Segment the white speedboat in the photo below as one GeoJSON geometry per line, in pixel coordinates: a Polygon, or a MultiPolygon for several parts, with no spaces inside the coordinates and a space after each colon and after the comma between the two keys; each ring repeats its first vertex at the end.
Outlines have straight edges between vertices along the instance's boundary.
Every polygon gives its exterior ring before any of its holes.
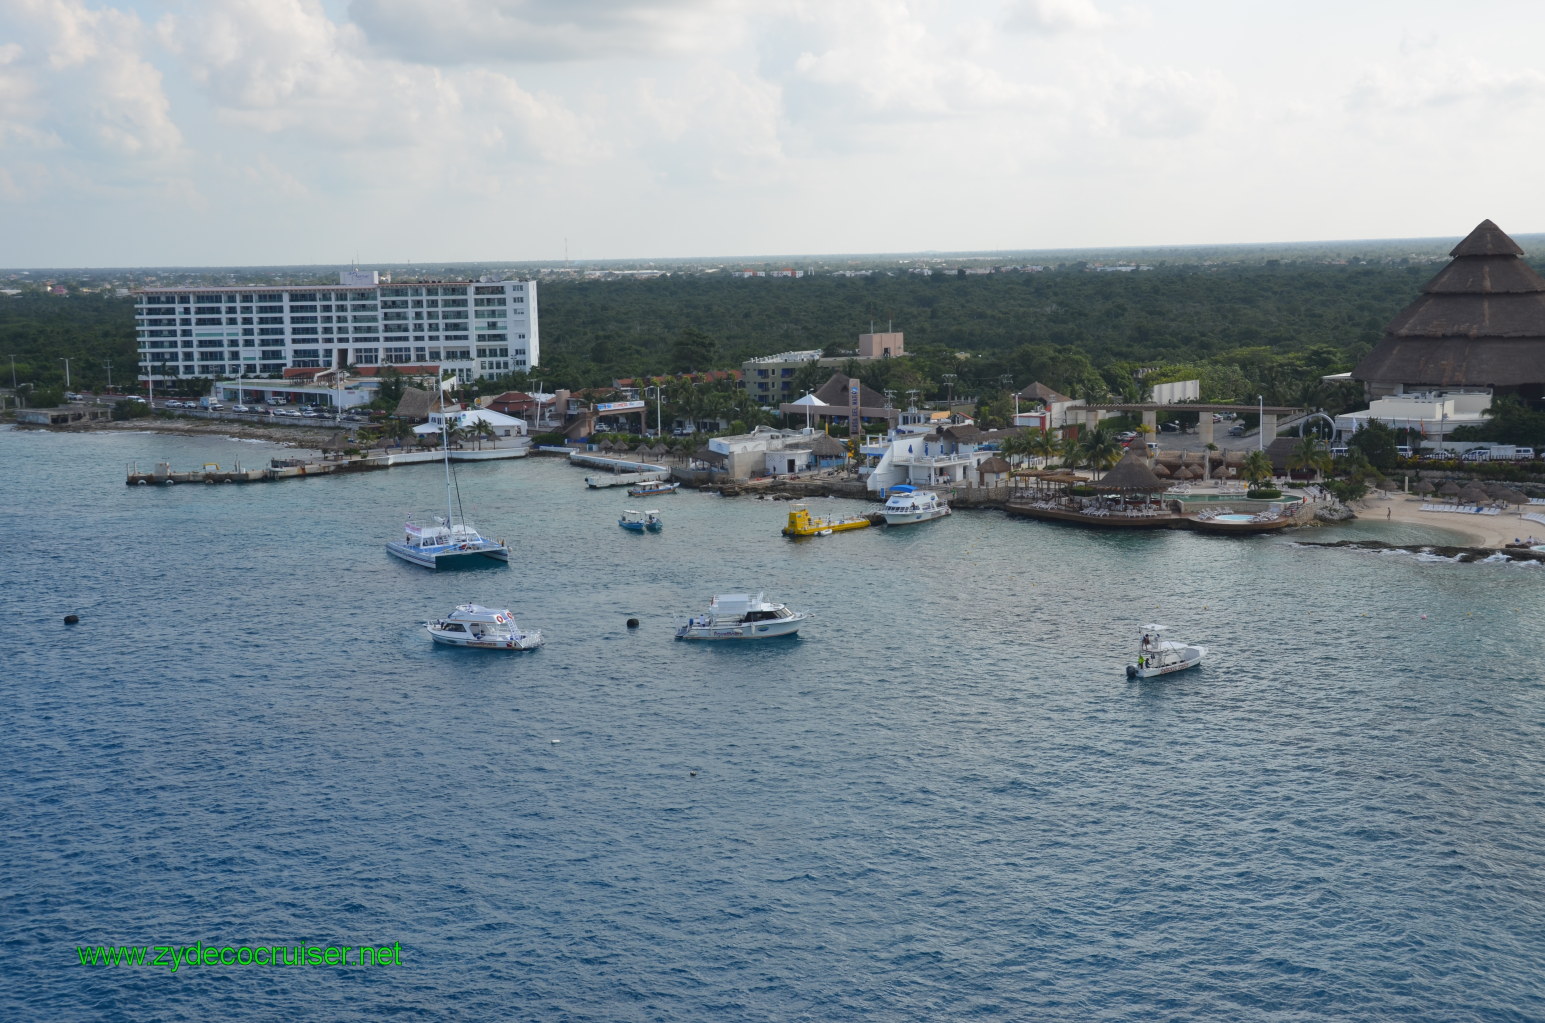
{"type": "Polygon", "coordinates": [[[1126,665],[1127,678],[1145,678],[1180,671],[1200,664],[1207,651],[1205,647],[1161,638],[1166,627],[1156,624],[1143,625],[1136,664],[1126,665]]]}
{"type": "Polygon", "coordinates": [[[767,602],[763,594],[721,594],[714,597],[705,614],[694,616],[676,630],[676,638],[699,640],[760,639],[794,635],[802,623],[810,617],[808,613],[793,611],[783,604],[767,602]]]}
{"type": "Polygon", "coordinates": [[[482,649],[509,650],[529,650],[541,645],[543,641],[540,630],[524,631],[519,629],[511,612],[506,609],[490,608],[475,604],[458,605],[447,617],[425,623],[433,641],[446,645],[482,649]]]}
{"type": "Polygon", "coordinates": [[[910,485],[903,484],[890,487],[890,495],[881,512],[889,526],[918,523],[949,515],[951,510],[946,502],[941,499],[937,493],[927,490],[920,490],[910,485]]]}
{"type": "Polygon", "coordinates": [[[409,517],[405,524],[402,541],[389,541],[386,546],[389,553],[411,563],[432,569],[462,567],[491,561],[509,563],[510,550],[503,540],[495,541],[484,538],[459,512],[459,491],[455,485],[450,461],[448,427],[442,425],[444,431],[444,453],[446,500],[446,515],[434,515],[430,524],[419,524],[409,517]]]}

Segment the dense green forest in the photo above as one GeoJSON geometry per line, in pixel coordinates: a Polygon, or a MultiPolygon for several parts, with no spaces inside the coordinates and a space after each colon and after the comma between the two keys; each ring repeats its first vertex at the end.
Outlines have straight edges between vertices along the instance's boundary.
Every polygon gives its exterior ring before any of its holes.
{"type": "MultiPolygon", "coordinates": [[[[1258,393],[1271,403],[1337,408],[1355,399],[1355,391],[1321,385],[1320,376],[1346,370],[1379,339],[1385,324],[1417,296],[1438,265],[1344,265],[1260,262],[1251,264],[1166,264],[1129,272],[1097,272],[1081,264],[1062,264],[1036,272],[816,274],[797,279],[733,277],[722,273],[683,273],[648,279],[543,279],[540,288],[541,365],[528,376],[514,375],[496,386],[603,387],[615,379],[737,367],[746,357],[817,348],[837,357],[855,349],[857,335],[870,329],[904,331],[909,357],[863,368],[864,379],[880,389],[917,390],[926,398],[972,396],[987,402],[1036,381],[1078,397],[1139,399],[1156,382],[1199,377],[1205,400],[1253,403],[1258,393]]],[[[130,384],[135,359],[132,300],[73,290],[67,297],[32,291],[0,299],[0,357],[14,358],[17,380],[41,391],[63,388],[66,358],[76,390],[130,384]]]]}

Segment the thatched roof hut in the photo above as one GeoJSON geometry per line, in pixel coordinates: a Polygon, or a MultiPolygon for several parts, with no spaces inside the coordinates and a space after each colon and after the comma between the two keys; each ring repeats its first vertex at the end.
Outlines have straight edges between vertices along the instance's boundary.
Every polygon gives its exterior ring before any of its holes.
{"type": "Polygon", "coordinates": [[[1158,478],[1154,471],[1148,468],[1144,459],[1129,449],[1119,462],[1095,484],[1101,491],[1136,492],[1151,493],[1166,490],[1171,484],[1158,478]]]}
{"type": "Polygon", "coordinates": [[[818,458],[833,458],[847,455],[847,449],[843,442],[822,432],[813,438],[811,444],[811,451],[818,458]]]}
{"type": "Polygon", "coordinates": [[[1436,488],[1430,481],[1423,479],[1412,486],[1412,491],[1419,495],[1431,494],[1436,488]]]}
{"type": "Polygon", "coordinates": [[[1438,489],[1439,494],[1446,497],[1455,497],[1459,496],[1461,489],[1456,482],[1450,480],[1441,485],[1438,489]]]}
{"type": "Polygon", "coordinates": [[[1523,250],[1492,221],[1485,220],[1451,251],[1452,261],[1423,287],[1421,295],[1390,322],[1380,343],[1352,369],[1351,378],[1364,382],[1372,395],[1391,394],[1398,386],[1479,387],[1535,391],[1545,383],[1545,280],[1522,258],[1523,250]]]}

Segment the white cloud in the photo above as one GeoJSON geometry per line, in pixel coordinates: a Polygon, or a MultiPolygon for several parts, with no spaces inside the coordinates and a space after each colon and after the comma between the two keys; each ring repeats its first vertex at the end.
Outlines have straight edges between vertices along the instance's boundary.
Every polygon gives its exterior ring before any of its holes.
{"type": "Polygon", "coordinates": [[[1117,25],[1117,19],[1101,10],[1092,0],[1018,0],[1008,5],[1004,23],[1009,30],[1051,35],[1073,32],[1099,31],[1117,25]]]}
{"type": "Polygon", "coordinates": [[[0,0],[0,17],[10,41],[0,51],[0,138],[61,150],[85,159],[108,158],[128,162],[158,161],[174,155],[183,141],[171,115],[160,72],[142,51],[145,41],[143,26],[135,15],[110,9],[91,10],[76,0],[0,0]]]}
{"type": "Polygon", "coordinates": [[[744,0],[351,0],[349,14],[379,49],[411,61],[443,65],[491,62],[547,62],[688,55],[722,47],[728,33],[736,33],[744,0]]]}

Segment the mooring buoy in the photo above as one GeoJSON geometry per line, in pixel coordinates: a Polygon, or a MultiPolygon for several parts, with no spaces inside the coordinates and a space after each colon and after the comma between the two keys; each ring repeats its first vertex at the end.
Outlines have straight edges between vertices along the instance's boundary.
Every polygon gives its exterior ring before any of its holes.
{"type": "Polygon", "coordinates": [[[64,619],[64,623],[68,625],[78,624],[79,620],[78,615],[72,613],[65,616],[64,619]]]}
{"type": "Polygon", "coordinates": [[[640,623],[637,618],[629,618],[626,622],[627,628],[632,629],[638,628],[640,623]]]}

